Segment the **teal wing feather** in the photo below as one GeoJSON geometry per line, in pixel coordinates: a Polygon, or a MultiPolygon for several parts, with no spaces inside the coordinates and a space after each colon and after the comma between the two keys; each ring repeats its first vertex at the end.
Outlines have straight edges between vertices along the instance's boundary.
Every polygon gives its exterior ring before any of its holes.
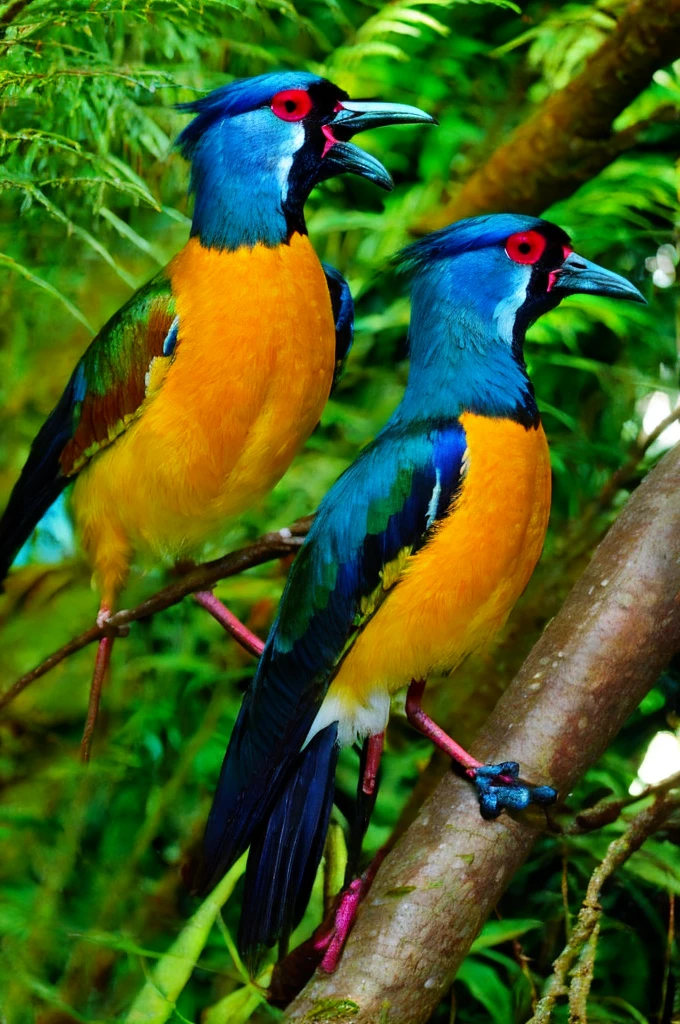
{"type": "Polygon", "coordinates": [[[394,420],[331,489],[320,506],[309,535],[292,568],[277,618],[231,737],[206,832],[201,888],[209,888],[241,853],[282,787],[314,720],[338,664],[353,637],[379,605],[382,594],[396,576],[393,564],[419,548],[427,539],[432,525],[449,510],[460,483],[466,435],[457,420],[445,424],[423,423],[402,427],[394,420]]]}
{"type": "Polygon", "coordinates": [[[178,324],[169,279],[163,271],[136,293],[104,326],[78,363],[59,402],[35,438],[25,465],[0,523],[0,581],[5,577],[14,558],[41,518],[74,476],[100,451],[115,440],[136,416],[147,394],[151,382],[159,383],[164,363],[170,364],[176,343],[178,324]]]}

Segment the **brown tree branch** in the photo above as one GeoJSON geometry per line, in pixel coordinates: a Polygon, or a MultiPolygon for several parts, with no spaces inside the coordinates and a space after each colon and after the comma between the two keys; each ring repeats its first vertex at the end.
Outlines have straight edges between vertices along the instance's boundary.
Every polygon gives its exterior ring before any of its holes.
{"type": "Polygon", "coordinates": [[[537,215],[556,201],[570,195],[581,185],[595,176],[623,151],[635,143],[638,133],[637,127],[618,133],[611,131],[615,119],[650,82],[655,71],[680,56],[680,0],[632,0],[611,35],[587,61],[583,71],[564,88],[551,96],[468,179],[456,194],[421,221],[416,230],[421,234],[467,216],[509,210],[537,215]]]}
{"type": "MultiPolygon", "coordinates": [[[[484,761],[519,760],[527,779],[555,784],[563,797],[606,748],[674,653],[680,649],[680,446],[667,454],[638,488],[596,552],[588,569],[537,644],[473,745],[472,752],[484,761]]],[[[316,1024],[326,1019],[334,1001],[350,1007],[352,1024],[420,1024],[429,1018],[481,928],[541,831],[540,815],[504,816],[494,822],[483,822],[472,787],[449,772],[380,869],[366,904],[362,907],[338,970],[333,976],[316,976],[291,1006],[285,1020],[316,1024]],[[403,892],[402,897],[386,897],[389,892],[403,892]]]]}
{"type": "Polygon", "coordinates": [[[28,686],[71,655],[107,635],[117,635],[133,622],[150,616],[180,602],[189,594],[208,589],[219,581],[271,560],[296,553],[301,545],[308,530],[311,516],[294,524],[291,528],[265,534],[251,545],[228,554],[218,559],[197,566],[132,609],[124,609],[111,616],[106,625],[100,627],[96,625],[77,636],[45,659],[35,668],[18,679],[0,698],[0,710],[6,707],[28,686]]]}

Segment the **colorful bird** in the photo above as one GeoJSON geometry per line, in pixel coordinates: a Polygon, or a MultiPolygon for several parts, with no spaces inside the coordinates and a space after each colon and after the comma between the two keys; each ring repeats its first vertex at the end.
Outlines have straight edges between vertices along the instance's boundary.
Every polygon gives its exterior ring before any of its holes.
{"type": "MultiPolygon", "coordinates": [[[[181,133],[177,145],[191,164],[191,186],[195,202],[190,240],[171,262],[121,308],[100,331],[76,367],[62,397],[37,436],[0,524],[0,580],[4,579],[17,552],[53,501],[73,481],[72,511],[101,596],[98,624],[105,625],[127,580],[131,559],[140,550],[159,560],[187,560],[237,516],[272,489],[316,425],[352,339],[353,311],[348,285],[335,270],[321,265],[307,236],[303,206],[316,183],[349,171],[390,190],[393,181],[381,163],[349,142],[354,134],[381,125],[436,122],[419,108],[399,104],[350,101],[346,93],[328,81],[308,73],[281,72],[234,82],[180,108],[198,115],[181,133]]],[[[93,700],[109,660],[112,637],[102,639],[98,653],[93,700]]]]}
{"type": "MultiPolygon", "coordinates": [[[[445,734],[422,710],[421,698],[428,675],[455,669],[469,654],[485,645],[503,624],[528,581],[541,553],[549,516],[551,483],[549,451],[522,353],[528,325],[571,294],[586,293],[645,301],[626,280],[574,254],[566,233],[552,223],[526,216],[492,215],[459,222],[408,247],[397,262],[412,276],[409,377],[403,400],[386,426],[336,483],[321,503],[306,541],[292,567],[275,622],[230,740],[206,830],[198,889],[209,890],[249,845],[239,940],[242,953],[253,965],[264,947],[285,941],[304,913],[322,852],[334,793],[334,775],[339,748],[366,737],[358,795],[360,828],[364,829],[375,797],[377,768],[392,695],[406,686],[408,720],[460,764],[477,789],[482,815],[491,819],[505,809],[553,802],[555,790],[521,782],[517,763],[483,766],[445,734]]],[[[331,970],[337,961],[352,915],[342,912],[321,965],[331,970]]]]}

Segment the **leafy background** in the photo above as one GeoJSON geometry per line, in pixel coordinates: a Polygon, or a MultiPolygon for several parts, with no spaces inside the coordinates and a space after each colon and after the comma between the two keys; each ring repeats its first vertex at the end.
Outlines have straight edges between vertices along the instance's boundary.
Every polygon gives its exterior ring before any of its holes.
{"type": "MultiPolygon", "coordinates": [[[[408,304],[383,264],[419,224],[549,93],[565,85],[612,30],[621,1],[508,3],[425,0],[307,2],[120,0],[16,0],[0,7],[0,494],[8,496],[34,437],[94,330],[182,245],[188,230],[187,169],[171,144],[186,119],[171,106],[231,79],[280,67],[308,68],[325,74],[352,93],[418,104],[439,117],[440,129],[384,129],[361,140],[391,169],[397,188],[387,197],[359,179],[334,180],[316,191],[308,205],[308,226],[318,253],[347,275],[357,302],[357,339],[344,379],[305,450],[272,495],[224,536],[223,546],[236,546],[312,511],[327,488],[393,410],[405,381],[408,304]]],[[[239,884],[213,927],[209,907],[191,946],[185,926],[198,907],[183,887],[180,868],[196,851],[224,748],[253,664],[202,611],[188,601],[141,623],[117,644],[89,772],[76,760],[94,652],[85,650],[26,691],[0,720],[0,1006],[3,1022],[146,1021],[263,1022],[278,1018],[240,969],[231,940],[239,912],[239,884]],[[161,977],[176,990],[170,1002],[153,995],[161,977]]],[[[677,133],[667,114],[680,108],[680,63],[661,71],[616,125],[650,120],[635,147],[547,214],[571,233],[579,251],[634,280],[650,300],[647,308],[575,297],[533,327],[526,351],[552,449],[555,491],[551,528],[542,563],[497,647],[431,688],[430,709],[464,741],[469,739],[584,565],[599,537],[645,470],[676,437],[671,427],[618,488],[608,486],[642,430],[673,409],[678,398],[678,288],[674,281],[678,217],[677,133]]],[[[511,887],[433,1020],[523,1022],[569,932],[591,872],[623,824],[618,821],[590,836],[545,837],[511,887]]],[[[680,969],[669,923],[680,880],[679,834],[672,824],[634,856],[605,892],[605,915],[590,1006],[592,1021],[670,1021],[680,969]]],[[[92,622],[97,604],[62,507],[41,530],[0,600],[1,688],[92,622]]],[[[573,809],[606,793],[625,796],[654,734],[676,727],[677,679],[672,668],[569,800],[573,809]]],[[[380,796],[365,848],[374,851],[392,831],[427,764],[430,748],[410,731],[397,707],[391,726],[380,796]]],[[[221,584],[217,592],[264,637],[285,578],[286,564],[274,563],[221,584]]],[[[125,598],[130,606],[162,585],[164,570],[139,567],[125,598]]],[[[356,784],[357,756],[349,751],[339,769],[340,805],[347,810],[356,784]]],[[[321,915],[321,879],[299,936],[308,934],[321,915]]]]}

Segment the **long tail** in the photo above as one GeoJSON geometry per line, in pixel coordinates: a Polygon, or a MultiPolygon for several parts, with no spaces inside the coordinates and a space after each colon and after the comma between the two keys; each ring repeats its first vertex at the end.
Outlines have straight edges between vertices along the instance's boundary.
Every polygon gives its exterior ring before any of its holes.
{"type": "Polygon", "coordinates": [[[333,724],[318,733],[298,755],[275,804],[268,817],[257,829],[252,838],[247,866],[239,935],[239,949],[249,967],[256,964],[263,950],[279,942],[286,944],[291,932],[299,923],[307,906],[323,851],[334,795],[334,778],[338,754],[337,725],[333,724]]]}
{"type": "Polygon", "coordinates": [[[65,477],[58,480],[52,479],[44,483],[31,475],[22,475],[11,495],[10,500],[0,523],[0,590],[12,564],[18,553],[41,519],[69,482],[65,477]]]}
{"type": "Polygon", "coordinates": [[[42,517],[71,481],[61,473],[59,458],[64,446],[73,432],[72,394],[73,386],[70,382],[60,401],[36,436],[20,477],[13,490],[7,507],[0,521],[0,587],[20,549],[27,540],[42,517]]]}

